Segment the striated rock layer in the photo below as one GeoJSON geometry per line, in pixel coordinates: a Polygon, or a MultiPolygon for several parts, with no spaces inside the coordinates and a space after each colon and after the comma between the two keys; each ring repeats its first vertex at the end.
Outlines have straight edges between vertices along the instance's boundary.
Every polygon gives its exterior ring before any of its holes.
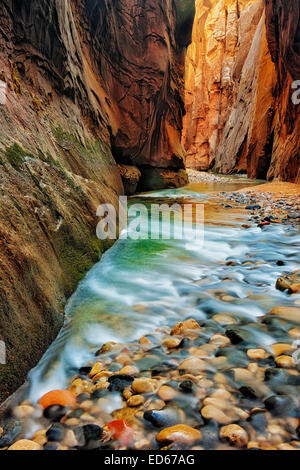
{"type": "Polygon", "coordinates": [[[186,65],[186,99],[187,114],[184,121],[183,143],[187,153],[187,166],[196,169],[204,169],[213,168],[221,173],[246,172],[249,177],[287,180],[299,183],[299,154],[300,132],[299,126],[300,106],[292,102],[292,82],[300,79],[299,68],[299,2],[296,0],[289,3],[257,0],[221,0],[214,2],[207,0],[196,0],[196,12],[192,43],[188,49],[186,65]]]}
{"type": "Polygon", "coordinates": [[[0,230],[1,259],[0,268],[0,340],[5,340],[8,365],[0,365],[0,402],[22,382],[27,371],[35,364],[62,326],[64,302],[107,245],[96,238],[96,208],[102,202],[118,205],[118,197],[124,190],[117,161],[142,166],[176,170],[183,168],[183,152],[180,139],[183,113],[182,84],[182,45],[177,45],[175,37],[187,18],[183,14],[178,22],[172,0],[125,0],[34,0],[27,2],[20,0],[1,0],[0,5],[0,87],[8,92],[0,97],[0,199],[1,207],[0,230]]]}

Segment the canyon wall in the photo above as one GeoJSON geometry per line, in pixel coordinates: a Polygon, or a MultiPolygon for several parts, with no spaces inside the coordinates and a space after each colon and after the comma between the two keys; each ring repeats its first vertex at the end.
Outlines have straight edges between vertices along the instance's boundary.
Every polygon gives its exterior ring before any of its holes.
{"type": "Polygon", "coordinates": [[[110,116],[111,136],[113,154],[119,162],[141,166],[151,166],[165,168],[183,168],[183,150],[181,144],[182,117],[184,105],[180,91],[182,87],[182,67],[175,38],[176,28],[176,12],[171,0],[164,1],[150,0],[146,2],[133,0],[105,1],[97,2],[93,0],[79,1],[74,2],[78,25],[84,24],[80,29],[80,39],[84,52],[86,75],[90,81],[100,79],[106,92],[107,112],[110,116]],[[91,65],[96,63],[96,68],[91,65]]]}
{"type": "Polygon", "coordinates": [[[299,2],[292,0],[289,4],[259,0],[221,0],[214,2],[207,0],[196,0],[196,13],[192,41],[188,49],[186,64],[186,86],[185,97],[187,113],[184,119],[183,144],[187,152],[187,167],[205,170],[211,168],[223,173],[245,172],[250,177],[299,181],[299,145],[300,141],[299,118],[299,106],[292,103],[292,82],[300,78],[296,63],[299,64],[299,2]]]}
{"type": "MultiPolygon", "coordinates": [[[[293,82],[298,81],[298,91],[300,87],[300,4],[299,0],[290,0],[287,2],[283,0],[266,0],[266,26],[268,43],[272,59],[276,66],[277,83],[275,93],[275,106],[274,118],[272,124],[272,136],[273,142],[271,163],[268,173],[268,178],[273,178],[280,177],[281,179],[300,183],[300,105],[293,101],[291,98],[296,91],[293,87],[293,82]]],[[[296,97],[299,104],[300,93],[298,92],[296,97]]]]}
{"type": "Polygon", "coordinates": [[[179,28],[186,20],[185,15],[178,21],[172,0],[125,0],[38,0],[3,0],[0,4],[0,86],[7,91],[1,94],[0,117],[0,201],[1,205],[0,234],[1,255],[0,272],[0,339],[6,343],[7,365],[0,365],[0,402],[22,382],[28,370],[35,365],[62,325],[65,302],[80,280],[109,244],[96,239],[96,208],[102,201],[118,207],[118,197],[124,190],[118,163],[140,165],[134,176],[152,168],[167,172],[166,180],[172,186],[178,174],[183,178],[183,152],[180,140],[184,107],[182,94],[183,72],[182,46],[175,43],[179,28]],[[169,170],[174,177],[171,182],[169,170]]]}

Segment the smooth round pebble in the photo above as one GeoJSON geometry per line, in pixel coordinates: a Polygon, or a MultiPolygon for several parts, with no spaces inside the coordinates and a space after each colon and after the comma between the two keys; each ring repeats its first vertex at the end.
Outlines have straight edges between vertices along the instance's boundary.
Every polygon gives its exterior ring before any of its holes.
{"type": "Polygon", "coordinates": [[[137,378],[139,379],[135,379],[132,384],[132,390],[137,393],[139,394],[148,393],[152,393],[155,391],[156,385],[155,387],[155,383],[153,380],[146,378],[137,378]]]}
{"type": "Polygon", "coordinates": [[[35,451],[42,450],[42,447],[37,443],[30,440],[24,439],[23,439],[16,442],[7,449],[10,451],[35,451]]]}
{"type": "Polygon", "coordinates": [[[249,438],[247,432],[240,426],[235,424],[231,424],[221,428],[220,433],[220,438],[227,441],[232,445],[239,448],[246,447],[248,443],[249,438]]]}
{"type": "Polygon", "coordinates": [[[189,445],[191,445],[202,440],[202,433],[198,430],[186,425],[180,424],[178,425],[166,428],[159,433],[156,438],[159,443],[178,442],[189,445]]]}

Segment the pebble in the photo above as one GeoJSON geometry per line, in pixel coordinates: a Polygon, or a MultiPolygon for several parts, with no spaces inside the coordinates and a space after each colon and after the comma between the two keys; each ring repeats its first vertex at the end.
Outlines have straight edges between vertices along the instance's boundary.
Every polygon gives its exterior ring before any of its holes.
{"type": "Polygon", "coordinates": [[[201,414],[204,418],[209,420],[213,420],[221,424],[227,424],[232,422],[232,419],[229,417],[221,410],[215,406],[211,405],[206,405],[208,406],[204,406],[201,410],[201,414]]]}
{"type": "Polygon", "coordinates": [[[291,285],[289,289],[289,293],[295,294],[300,293],[300,283],[295,284],[291,285]]]}
{"type": "Polygon", "coordinates": [[[180,383],[179,387],[180,391],[184,393],[192,393],[194,389],[194,385],[192,380],[184,380],[180,383]]]}
{"type": "Polygon", "coordinates": [[[138,450],[149,450],[151,447],[151,443],[148,439],[144,438],[135,443],[135,449],[138,450]]]}
{"type": "Polygon", "coordinates": [[[273,344],[271,347],[273,352],[275,356],[279,356],[286,353],[291,351],[294,349],[292,345],[283,343],[276,343],[278,344],[273,344]]]}
{"type": "Polygon", "coordinates": [[[69,418],[64,421],[64,424],[70,427],[74,427],[78,425],[79,423],[79,419],[77,418],[69,418]]]}
{"type": "Polygon", "coordinates": [[[179,364],[178,369],[180,370],[184,370],[190,373],[197,374],[203,371],[207,368],[207,363],[203,360],[195,357],[191,357],[191,358],[186,359],[179,364]]]}
{"type": "Polygon", "coordinates": [[[47,443],[46,430],[41,430],[37,432],[36,432],[32,440],[41,446],[43,446],[47,443]]]}
{"type": "Polygon", "coordinates": [[[9,451],[37,451],[42,450],[42,447],[37,443],[30,440],[25,439],[21,439],[23,440],[20,440],[15,443],[8,448],[9,451]]]}
{"type": "Polygon", "coordinates": [[[100,440],[103,434],[103,429],[99,426],[95,424],[88,424],[84,426],[83,425],[82,429],[85,439],[86,443],[89,443],[89,441],[98,440],[100,440]]]}
{"type": "Polygon", "coordinates": [[[122,349],[123,347],[122,345],[114,342],[106,342],[96,354],[96,356],[97,356],[108,353],[114,351],[118,351],[122,349]]]}
{"type": "Polygon", "coordinates": [[[299,339],[300,337],[300,329],[294,328],[293,328],[289,330],[289,336],[293,338],[294,339],[299,339]]]}
{"type": "Polygon", "coordinates": [[[189,319],[189,320],[182,322],[179,323],[172,329],[171,334],[173,336],[180,336],[178,335],[184,336],[188,336],[194,333],[198,330],[200,332],[201,328],[197,321],[193,319],[189,319]]]}
{"type": "Polygon", "coordinates": [[[289,414],[295,407],[296,405],[294,401],[291,397],[283,395],[275,395],[266,399],[264,402],[266,409],[271,412],[274,416],[280,416],[285,414],[289,414]]]}
{"type": "Polygon", "coordinates": [[[229,315],[225,314],[217,314],[212,317],[213,320],[222,325],[228,325],[237,323],[235,319],[229,315]]]}
{"type": "Polygon", "coordinates": [[[65,436],[63,441],[63,445],[69,447],[69,448],[73,448],[77,446],[78,445],[78,441],[73,430],[70,430],[70,429],[66,431],[65,436]]]}
{"type": "Polygon", "coordinates": [[[293,368],[295,367],[295,363],[294,359],[290,356],[285,355],[281,355],[275,359],[275,361],[278,367],[287,368],[293,368]]]}
{"type": "Polygon", "coordinates": [[[143,337],[139,340],[139,344],[140,344],[146,348],[152,348],[153,346],[152,342],[145,336],[143,337]]]}
{"type": "Polygon", "coordinates": [[[44,410],[44,417],[48,419],[53,422],[58,422],[66,415],[67,411],[68,410],[64,407],[60,405],[51,405],[44,410]]]}
{"type": "Polygon", "coordinates": [[[89,377],[91,378],[103,371],[105,369],[102,363],[100,362],[96,362],[91,371],[90,372],[89,377]]]}
{"type": "Polygon", "coordinates": [[[298,324],[300,324],[300,308],[296,307],[286,307],[288,306],[282,307],[278,306],[278,307],[273,308],[270,313],[270,315],[275,315],[280,317],[285,320],[298,324]]]}
{"type": "Polygon", "coordinates": [[[138,374],[139,372],[139,371],[135,366],[131,365],[127,365],[120,370],[120,374],[134,376],[138,374]]]}
{"type": "Polygon", "coordinates": [[[91,387],[91,385],[87,380],[83,380],[80,378],[78,378],[74,380],[69,388],[69,392],[70,392],[77,397],[77,396],[90,391],[91,387]]]}
{"type": "Polygon", "coordinates": [[[241,448],[246,447],[248,443],[248,435],[246,431],[240,426],[235,424],[231,424],[221,428],[220,433],[220,438],[223,440],[227,441],[232,445],[236,447],[241,448]]]}
{"type": "Polygon", "coordinates": [[[71,407],[76,406],[77,400],[76,401],[76,396],[71,392],[67,390],[56,390],[50,392],[45,395],[40,399],[39,403],[44,409],[47,408],[52,405],[70,406],[71,407]]]}
{"type": "Polygon", "coordinates": [[[268,354],[265,350],[261,349],[249,349],[247,352],[247,356],[252,360],[261,360],[266,358],[267,356],[268,358],[268,354]]]}
{"type": "Polygon", "coordinates": [[[147,408],[150,410],[161,410],[165,407],[165,403],[164,401],[159,399],[155,399],[148,404],[147,408]]]}
{"type": "Polygon", "coordinates": [[[230,344],[230,339],[220,334],[215,334],[215,335],[211,337],[210,342],[215,344],[219,346],[220,347],[224,347],[230,344]]]}
{"type": "Polygon", "coordinates": [[[129,375],[120,374],[116,374],[108,378],[109,386],[109,391],[118,391],[123,392],[123,390],[132,384],[135,378],[129,375]]]}
{"type": "Polygon", "coordinates": [[[128,354],[121,354],[115,358],[115,362],[116,362],[123,365],[123,366],[127,366],[131,364],[132,362],[132,360],[128,354]]]}
{"type": "Polygon", "coordinates": [[[181,344],[182,342],[182,338],[178,338],[172,337],[174,338],[169,338],[165,340],[164,341],[164,346],[169,349],[174,349],[178,348],[181,344]]]}
{"type": "Polygon", "coordinates": [[[15,417],[19,419],[23,419],[30,416],[35,412],[34,407],[33,407],[29,405],[22,405],[15,408],[13,413],[15,417]]]}
{"type": "Polygon", "coordinates": [[[283,443],[278,445],[278,450],[285,451],[297,450],[297,449],[288,443],[283,443]]]}
{"type": "Polygon", "coordinates": [[[158,393],[159,398],[166,402],[173,400],[178,394],[178,392],[174,389],[171,387],[167,386],[163,386],[159,388],[158,393]]]}
{"type": "Polygon", "coordinates": [[[158,443],[166,443],[177,442],[188,445],[192,445],[202,440],[202,435],[200,431],[186,425],[178,424],[178,425],[166,428],[159,433],[156,437],[158,443]]]}
{"type": "Polygon", "coordinates": [[[148,393],[152,393],[154,392],[156,387],[156,383],[152,380],[147,378],[138,378],[133,381],[132,386],[132,390],[137,393],[140,394],[148,393]]]}
{"type": "Polygon", "coordinates": [[[55,423],[50,427],[46,433],[46,434],[48,441],[53,442],[61,442],[63,439],[64,434],[65,430],[64,426],[59,423],[55,423]]]}
{"type": "Polygon", "coordinates": [[[144,419],[152,423],[154,426],[159,428],[173,426],[180,423],[182,419],[184,414],[182,411],[172,407],[167,407],[161,410],[149,410],[144,413],[144,419]]]}
{"type": "Polygon", "coordinates": [[[145,399],[144,396],[140,395],[133,395],[135,396],[131,396],[127,401],[127,405],[130,407],[137,407],[143,405],[145,403],[145,399]]]}

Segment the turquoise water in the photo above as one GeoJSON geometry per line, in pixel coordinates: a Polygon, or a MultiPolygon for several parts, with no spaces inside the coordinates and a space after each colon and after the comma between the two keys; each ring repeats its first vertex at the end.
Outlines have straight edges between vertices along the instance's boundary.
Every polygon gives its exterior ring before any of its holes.
{"type": "MultiPolygon", "coordinates": [[[[216,194],[221,191],[234,191],[248,185],[250,181],[240,178],[234,181],[225,178],[223,184],[192,184],[186,188],[148,193],[129,200],[131,204],[144,202],[148,207],[152,203],[203,203],[205,209],[204,242],[187,238],[180,240],[142,240],[120,239],[89,272],[67,304],[65,325],[57,339],[48,350],[38,365],[30,374],[30,399],[36,400],[49,390],[65,387],[80,367],[88,363],[102,344],[109,341],[126,342],[134,340],[160,326],[173,325],[185,318],[206,319],[217,313],[230,313],[253,339],[253,346],[274,344],[274,338],[256,327],[257,319],[277,305],[290,305],[300,299],[300,295],[291,297],[275,289],[276,279],[285,271],[292,271],[300,265],[300,235],[298,230],[278,225],[273,225],[263,230],[255,226],[248,230],[242,230],[241,225],[247,223],[249,215],[239,208],[224,209],[216,194]],[[277,266],[276,261],[285,259],[285,268],[277,266]],[[233,266],[225,265],[230,259],[234,262],[233,266]]],[[[134,220],[130,220],[127,229],[129,233],[134,220]]]]}

